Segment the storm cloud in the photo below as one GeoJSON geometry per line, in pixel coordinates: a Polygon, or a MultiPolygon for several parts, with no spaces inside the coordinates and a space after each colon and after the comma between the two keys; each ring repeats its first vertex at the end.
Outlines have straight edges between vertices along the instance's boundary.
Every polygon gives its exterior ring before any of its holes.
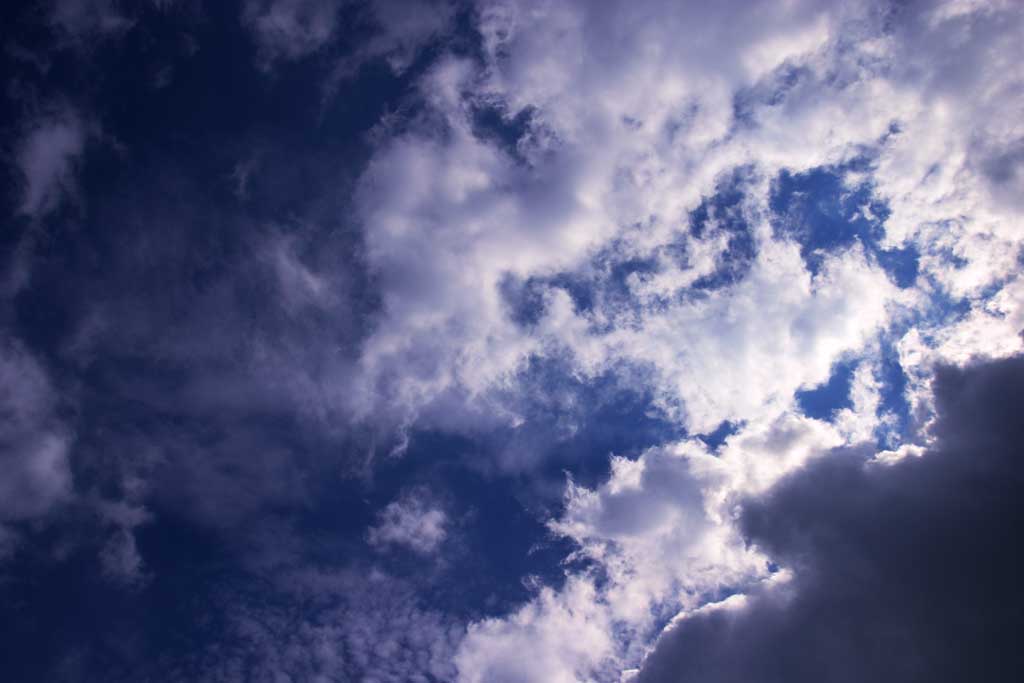
{"type": "Polygon", "coordinates": [[[913,681],[1014,680],[1024,663],[1015,638],[1024,612],[1024,599],[1017,585],[1023,555],[1018,541],[1024,525],[1022,464],[1024,436],[1024,357],[966,367],[941,367],[934,381],[937,411],[933,443],[922,453],[889,462],[862,449],[833,452],[783,479],[764,497],[746,504],[742,516],[743,534],[793,577],[749,593],[740,601],[729,599],[679,618],[661,637],[635,680],[645,682],[720,681],[843,681],[888,680],[913,681]]]}

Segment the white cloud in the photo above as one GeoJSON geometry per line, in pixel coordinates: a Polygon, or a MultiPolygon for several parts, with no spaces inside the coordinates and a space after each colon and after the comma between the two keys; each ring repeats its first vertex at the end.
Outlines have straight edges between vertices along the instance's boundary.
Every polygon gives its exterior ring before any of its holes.
{"type": "Polygon", "coordinates": [[[763,492],[780,478],[844,442],[842,435],[826,422],[789,414],[767,424],[752,424],[727,439],[717,455],[710,454],[699,440],[688,440],[648,450],[635,460],[614,457],[609,479],[591,490],[569,483],[564,514],[550,523],[551,530],[578,543],[577,559],[585,558],[596,566],[581,573],[570,573],[562,590],[543,589],[529,603],[503,618],[472,623],[456,657],[461,681],[615,681],[623,671],[640,663],[648,645],[673,615],[699,609],[724,591],[738,591],[770,579],[767,557],[747,545],[734,524],[741,496],[763,492]],[[528,647],[534,655],[527,659],[516,655],[528,647]]]}
{"type": "Polygon", "coordinates": [[[670,414],[679,414],[688,428],[697,433],[711,432],[723,421],[741,421],[776,414],[788,407],[796,390],[826,381],[832,364],[842,353],[862,348],[887,320],[887,304],[897,296],[882,271],[869,265],[857,249],[835,256],[814,279],[805,269],[795,243],[764,242],[749,274],[737,286],[663,310],[641,315],[634,325],[619,325],[606,338],[605,362],[619,358],[649,365],[659,390],[658,399],[670,414]],[[875,297],[858,297],[856,291],[874,290],[875,297]]]}
{"type": "MultiPolygon", "coordinates": [[[[887,131],[890,117],[862,109],[880,93],[841,93],[861,106],[845,137],[803,126],[812,136],[798,144],[774,138],[776,131],[732,133],[733,91],[766,74],[735,63],[702,62],[671,52],[690,44],[665,28],[688,21],[661,7],[626,22],[599,12],[583,21],[584,10],[568,4],[532,8],[488,4],[480,14],[491,60],[481,73],[470,64],[449,59],[435,69],[422,86],[430,112],[381,148],[363,180],[359,204],[368,243],[368,257],[383,286],[384,315],[361,360],[366,389],[357,404],[379,408],[399,406],[405,421],[455,389],[475,398],[510,380],[530,356],[570,346],[585,371],[602,369],[605,358],[653,365],[666,376],[664,405],[685,404],[693,427],[704,428],[763,402],[785,402],[796,385],[820,381],[837,353],[862,343],[885,318],[885,274],[852,255],[835,263],[833,279],[811,284],[793,247],[774,243],[761,226],[755,277],[770,292],[742,282],[736,292],[715,293],[710,302],[683,304],[644,318],[642,330],[617,329],[601,339],[589,332],[587,322],[572,316],[556,291],[543,335],[530,335],[514,324],[500,295],[500,283],[509,275],[525,278],[578,269],[613,237],[623,255],[648,256],[686,229],[679,219],[712,189],[720,174],[747,163],[766,164],[761,178],[783,165],[800,168],[835,161],[887,131]],[[512,115],[528,107],[534,114],[527,134],[519,140],[517,160],[473,134],[473,108],[494,103],[512,115]],[[768,310],[783,312],[775,330],[761,330],[755,320],[735,322],[736,349],[721,346],[741,380],[692,378],[691,371],[723,366],[704,362],[720,348],[715,336],[744,305],[756,316],[764,308],[764,325],[775,323],[768,310]],[[793,385],[772,385],[788,374],[759,369],[776,348],[756,348],[762,331],[770,343],[785,345],[791,336],[813,354],[806,365],[796,362],[793,385]],[[869,301],[848,296],[853,287],[876,287],[882,295],[869,301]],[[748,387],[751,370],[771,376],[763,387],[748,387]],[[565,59],[563,54],[592,53],[593,60],[565,59]],[[660,366],[667,354],[686,362],[660,366]],[[632,26],[628,34],[617,35],[619,23],[632,26]],[[647,49],[631,47],[643,39],[647,49]]],[[[779,33],[761,42],[754,34],[766,28],[756,12],[747,23],[723,15],[714,30],[751,36],[751,46],[776,45],[779,59],[794,57],[785,37],[811,36],[792,45],[818,47],[826,43],[828,23],[817,8],[807,5],[808,14],[778,20],[779,33]]],[[[726,247],[720,237],[693,244],[708,255],[694,271],[636,284],[640,302],[659,293],[649,288],[694,281],[726,247]]],[[[753,211],[765,211],[767,183],[752,186],[753,211]]],[[[826,117],[845,105],[826,100],[826,117]]]]}
{"type": "Polygon", "coordinates": [[[526,362],[537,355],[568,356],[584,379],[610,371],[653,384],[660,407],[693,432],[712,431],[723,419],[747,425],[722,447],[718,484],[710,485],[686,469],[710,456],[647,454],[634,465],[619,463],[609,483],[592,491],[571,489],[566,516],[553,523],[614,577],[589,611],[575,612],[570,594],[588,581],[576,576],[564,592],[545,593],[504,620],[489,620],[472,629],[459,658],[462,680],[589,680],[619,646],[603,641],[583,656],[556,633],[575,619],[602,625],[642,623],[660,601],[681,601],[681,585],[699,592],[729,579],[756,580],[756,562],[736,548],[727,504],[739,494],[763,491],[784,474],[836,446],[872,438],[887,418],[880,411],[877,335],[893,323],[919,319],[942,296],[969,297],[973,312],[960,324],[920,322],[928,353],[961,362],[976,354],[1001,355],[1019,349],[1019,289],[1013,280],[1021,241],[1016,223],[1020,128],[1020,8],[1009,3],[922,6],[895,13],[879,2],[841,8],[832,3],[723,3],[713,8],[654,2],[619,7],[592,3],[484,2],[477,13],[486,48],[483,68],[452,58],[441,62],[422,82],[426,111],[399,128],[381,127],[382,144],[363,179],[358,203],[372,267],[382,286],[384,310],[361,359],[359,403],[370,413],[397,412],[401,425],[424,418],[462,429],[481,415],[519,425],[515,405],[502,403],[526,362]],[[921,253],[918,287],[899,291],[868,251],[857,245],[827,256],[818,276],[808,272],[796,245],[775,235],[768,224],[770,181],[783,169],[795,173],[848,161],[865,154],[869,161],[846,181],[864,183],[892,209],[884,224],[888,246],[912,246],[921,253]],[[753,232],[757,252],[745,277],[718,290],[687,296],[686,288],[722,261],[727,242],[719,231],[700,239],[688,234],[686,216],[729,172],[748,168],[743,213],[753,232]],[[598,274],[593,306],[581,311],[563,287],[542,284],[544,311],[532,328],[514,324],[499,291],[505,278],[542,280],[560,272],[598,274]],[[794,392],[825,382],[836,360],[863,356],[852,385],[852,406],[831,425],[793,414],[794,392]],[[594,258],[610,244],[619,257],[653,258],[656,271],[627,279],[628,299],[607,297],[594,258]],[[530,121],[510,152],[477,134],[472,114],[483,105],[530,121]],[[681,240],[695,258],[684,267],[664,257],[665,246],[681,240]],[[542,654],[527,662],[504,656],[528,641],[542,654]],[[647,468],[660,480],[684,482],[663,496],[647,468]],[[993,300],[987,288],[1009,280],[993,300]]]}
{"type": "Polygon", "coordinates": [[[693,600],[755,570],[752,559],[726,525],[729,511],[717,508],[716,494],[726,482],[728,473],[721,462],[695,443],[685,442],[648,451],[634,462],[615,459],[610,480],[593,490],[569,486],[564,516],[551,524],[553,530],[577,541],[583,554],[601,564],[609,577],[604,591],[611,617],[634,628],[649,628],[656,613],[666,604],[675,605],[693,600]]]}
{"type": "Polygon", "coordinates": [[[973,64],[986,59],[981,40],[991,37],[999,48],[996,65],[1015,53],[1010,5],[980,8],[977,13],[905,12],[892,19],[881,4],[838,9],[830,3],[724,4],[708,11],[655,2],[627,9],[606,5],[486,2],[477,12],[486,52],[483,67],[453,58],[442,60],[420,83],[426,110],[397,129],[380,128],[382,143],[361,182],[357,204],[367,240],[368,263],[382,286],[383,311],[362,355],[353,403],[362,414],[389,415],[393,424],[407,425],[427,414],[453,428],[490,417],[516,424],[517,409],[495,393],[509,388],[530,357],[571,352],[583,375],[643,365],[656,377],[659,403],[695,431],[712,430],[722,419],[741,420],[786,410],[795,390],[822,382],[843,353],[858,353],[886,324],[940,292],[974,296],[1015,269],[1018,238],[991,191],[995,177],[1013,180],[1016,157],[996,154],[992,163],[968,159],[992,145],[1001,150],[1014,139],[1013,101],[995,69],[963,70],[947,58],[928,61],[940,36],[958,36],[955,46],[973,64]],[[893,206],[885,225],[888,243],[914,245],[921,253],[921,290],[898,292],[871,257],[855,247],[826,260],[825,274],[811,279],[792,244],[776,239],[768,225],[770,180],[783,168],[793,173],[854,158],[875,149],[875,165],[851,175],[893,206]],[[559,288],[547,290],[547,316],[531,331],[511,321],[500,283],[586,270],[599,250],[613,244],[619,257],[654,258],[656,272],[630,278],[627,304],[604,301],[582,314],[559,288]],[[699,239],[687,234],[686,214],[737,168],[748,168],[743,213],[754,232],[758,252],[747,277],[703,299],[683,296],[686,287],[725,258],[727,243],[721,230],[699,239]],[[528,121],[511,154],[475,129],[474,112],[484,105],[511,117],[528,112],[528,121]],[[685,268],[663,257],[665,246],[683,242],[694,258],[685,268]],[[968,104],[949,85],[955,78],[978,97],[968,104]],[[967,119],[988,121],[982,130],[965,125],[967,119]]]}
{"type": "Polygon", "coordinates": [[[874,360],[867,360],[859,363],[852,374],[849,392],[850,407],[835,411],[831,417],[836,428],[843,436],[846,442],[852,444],[866,442],[876,435],[876,431],[882,428],[893,419],[889,414],[880,414],[882,399],[882,384],[879,379],[879,363],[874,360]]]}
{"type": "Polygon", "coordinates": [[[607,612],[591,582],[581,579],[571,579],[560,593],[544,588],[538,597],[505,619],[490,619],[479,622],[470,627],[455,659],[460,681],[467,683],[511,683],[521,681],[546,681],[550,683],[572,683],[579,680],[592,680],[594,673],[605,669],[616,652],[607,612]]]}
{"type": "MultiPolygon", "coordinates": [[[[602,3],[484,2],[476,13],[484,39],[483,63],[445,56],[418,82],[423,105],[410,121],[394,114],[373,132],[379,146],[360,180],[355,205],[382,308],[362,346],[348,395],[317,395],[388,431],[426,423],[458,431],[521,424],[517,378],[531,360],[542,355],[566,360],[582,380],[610,372],[653,388],[659,407],[692,433],[712,432],[725,419],[743,425],[713,457],[691,440],[649,451],[634,463],[617,459],[609,481],[593,489],[569,488],[565,513],[551,523],[608,575],[600,587],[590,574],[573,574],[562,591],[548,589],[511,614],[472,625],[456,659],[462,681],[612,680],[617,666],[634,664],[665,615],[697,608],[717,590],[763,579],[765,560],[743,547],[730,509],[741,495],[763,492],[784,475],[836,446],[872,438],[881,426],[877,347],[878,333],[895,321],[915,320],[938,296],[967,297],[973,312],[954,326],[921,320],[901,343],[901,361],[911,377],[911,397],[927,414],[927,388],[915,384],[935,360],[1006,354],[1020,348],[1017,206],[1020,90],[1014,78],[1020,13],[1010,4],[979,5],[960,12],[912,8],[896,15],[874,2],[838,10],[834,2],[724,3],[711,8],[654,2],[617,7],[602,3]],[[892,210],[884,224],[886,244],[918,249],[921,272],[916,289],[900,292],[865,247],[855,244],[826,257],[817,276],[808,272],[797,244],[774,234],[769,218],[771,181],[784,169],[794,173],[863,156],[870,160],[845,180],[864,184],[892,210]],[[741,213],[755,246],[748,273],[716,290],[694,293],[688,288],[728,259],[728,234],[716,224],[698,239],[685,217],[738,169],[743,169],[741,213]],[[837,359],[862,356],[852,384],[852,409],[838,412],[833,426],[794,413],[794,392],[826,381],[837,359]],[[532,326],[513,321],[502,283],[538,281],[542,310],[532,326]],[[616,299],[602,252],[655,262],[654,272],[632,274],[616,299]],[[594,304],[584,311],[551,277],[563,272],[594,276],[594,304]],[[477,127],[480,108],[495,110],[520,137],[498,144],[477,127]],[[665,255],[678,244],[685,246],[685,264],[665,255]]],[[[323,49],[333,35],[337,4],[250,3],[246,18],[269,58],[295,59],[323,49]]],[[[388,506],[367,537],[379,549],[396,543],[427,554],[444,542],[447,519],[441,509],[402,499],[388,506]]],[[[399,72],[425,42],[445,30],[443,20],[420,26],[396,21],[384,3],[374,9],[385,32],[354,60],[383,57],[399,72]]],[[[283,242],[268,256],[288,307],[327,306],[323,279],[283,242]]]]}
{"type": "Polygon", "coordinates": [[[447,535],[448,518],[443,510],[432,505],[421,495],[410,494],[388,504],[380,514],[377,523],[368,530],[368,540],[370,544],[381,548],[391,545],[404,546],[420,554],[429,554],[437,550],[447,535]]]}

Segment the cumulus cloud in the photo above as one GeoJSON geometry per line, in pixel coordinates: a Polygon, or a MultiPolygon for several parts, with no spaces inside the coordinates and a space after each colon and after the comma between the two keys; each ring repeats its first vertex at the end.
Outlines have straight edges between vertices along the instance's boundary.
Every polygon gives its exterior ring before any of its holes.
{"type": "MultiPolygon", "coordinates": [[[[929,57],[951,35],[967,60],[984,60],[985,34],[1004,47],[995,61],[1012,58],[1011,27],[1020,17],[1008,4],[944,11],[935,5],[897,11],[878,3],[841,10],[822,3],[790,3],[782,13],[747,3],[701,12],[655,2],[627,10],[605,5],[490,2],[479,7],[484,66],[449,58],[423,80],[426,113],[386,134],[357,195],[371,263],[382,287],[382,315],[360,361],[360,381],[376,417],[399,407],[399,422],[440,420],[448,428],[480,423],[479,406],[517,426],[521,420],[507,390],[532,357],[567,355],[580,375],[594,379],[611,370],[655,390],[658,406],[695,433],[709,433],[725,421],[747,425],[726,442],[717,486],[689,474],[695,455],[678,459],[683,494],[662,503],[654,483],[640,486],[635,506],[615,506],[629,488],[616,472],[604,490],[571,490],[566,517],[553,523],[614,576],[593,618],[621,624],[652,623],[651,608],[660,602],[683,603],[687,580],[700,603],[716,585],[759,581],[766,565],[751,556],[715,557],[739,542],[727,512],[736,497],[769,490],[779,478],[840,445],[872,439],[884,425],[877,340],[885,329],[911,321],[937,340],[955,335],[928,313],[944,295],[971,297],[977,310],[963,325],[961,359],[985,351],[998,356],[1018,349],[1013,286],[1000,283],[1014,273],[1019,240],[990,188],[995,176],[1013,182],[1009,170],[988,173],[948,149],[977,149],[978,139],[1012,139],[1014,101],[995,71],[961,69],[952,60],[929,57]],[[832,168],[847,188],[862,187],[891,207],[880,221],[881,247],[908,247],[920,253],[920,289],[900,290],[883,266],[878,248],[856,243],[823,255],[812,269],[793,216],[772,217],[772,180],[782,173],[832,168]],[[748,230],[752,256],[738,276],[712,278],[736,256],[723,215],[701,234],[692,213],[737,173],[742,201],[734,212],[748,230]],[[852,382],[851,407],[832,415],[833,425],[793,414],[794,392],[824,383],[840,358],[864,356],[852,382]],[[504,293],[510,282],[537,295],[529,324],[514,319],[504,293]],[[979,97],[970,104],[950,96],[949,83],[959,79],[979,97]],[[479,111],[497,111],[498,131],[480,130],[479,111]],[[649,263],[617,283],[612,266],[649,263]],[[690,566],[677,559],[691,547],[707,552],[690,566]],[[938,128],[942,142],[921,146],[913,140],[938,128]],[[588,283],[586,297],[563,283],[571,278],[588,283]],[[983,292],[995,282],[1006,288],[996,301],[983,292]],[[962,123],[977,118],[994,122],[983,131],[962,123]],[[631,520],[638,524],[636,536],[616,531],[631,520]]],[[[488,622],[488,646],[500,649],[555,612],[541,605],[567,598],[552,594],[502,622],[488,622]]],[[[604,659],[592,659],[552,669],[585,681],[604,659]]],[[[642,456],[637,472],[661,462],[655,453],[642,456]]],[[[912,376],[907,399],[922,402],[927,386],[915,392],[912,376]]],[[[520,678],[544,680],[524,663],[520,678]]],[[[484,674],[467,662],[467,679],[484,674]]],[[[606,644],[605,656],[623,652],[606,644]]]]}
{"type": "Polygon", "coordinates": [[[569,483],[562,515],[548,524],[551,531],[576,543],[575,561],[585,561],[587,569],[570,572],[567,585],[558,591],[547,588],[512,616],[473,624],[459,651],[461,680],[488,680],[487,676],[506,676],[510,680],[546,680],[546,675],[565,680],[617,680],[619,672],[640,661],[648,645],[670,617],[682,609],[696,609],[724,593],[772,579],[768,571],[770,557],[747,544],[736,524],[736,507],[745,496],[761,494],[786,475],[819,458],[845,441],[837,429],[830,424],[790,413],[771,422],[751,423],[729,437],[714,455],[700,440],[690,439],[648,450],[634,460],[613,456],[610,478],[592,489],[569,483]],[[525,663],[514,658],[490,668],[476,660],[492,661],[520,648],[525,640],[554,651],[543,663],[538,658],[525,663]],[[568,635],[596,626],[615,635],[577,652],[578,640],[568,635]],[[568,626],[571,619],[586,622],[568,626]]]}
{"type": "MultiPolygon", "coordinates": [[[[880,112],[858,117],[857,127],[842,141],[808,140],[787,155],[770,134],[732,133],[732,92],[768,73],[736,63],[732,69],[668,54],[649,62],[636,55],[653,53],[623,47],[593,63],[555,57],[574,40],[596,55],[641,35],[647,43],[683,49],[666,25],[687,20],[666,7],[632,20],[650,28],[615,38],[616,17],[583,7],[521,9],[492,3],[479,13],[489,61],[483,71],[457,59],[440,63],[422,85],[431,113],[382,147],[364,177],[359,197],[371,267],[382,275],[384,316],[361,362],[372,394],[413,413],[457,389],[475,397],[512,377],[530,356],[568,348],[585,372],[598,372],[616,363],[651,365],[665,375],[663,405],[685,405],[694,429],[708,429],[756,404],[786,401],[798,384],[819,382],[838,353],[861,344],[885,318],[886,282],[882,272],[850,257],[836,262],[833,278],[861,278],[860,282],[820,280],[820,320],[793,297],[812,288],[764,289],[803,279],[803,265],[765,231],[766,178],[783,165],[803,168],[840,159],[858,143],[878,139],[890,123],[880,112]],[[534,335],[511,322],[499,291],[510,276],[521,280],[579,271],[612,239],[621,258],[647,258],[677,239],[705,257],[673,278],[670,271],[656,281],[636,282],[639,310],[598,309],[582,315],[559,287],[548,288],[550,304],[534,335]],[[714,190],[720,176],[752,161],[765,166],[747,190],[759,254],[753,276],[737,291],[714,292],[709,302],[680,300],[682,291],[726,256],[727,244],[720,236],[686,240],[683,216],[714,190]],[[814,359],[800,370],[793,386],[749,385],[750,368],[762,366],[755,319],[744,321],[739,310],[746,305],[754,316],[764,308],[766,322],[783,335],[773,343],[787,345],[793,332],[814,359]],[[474,126],[475,111],[495,106],[508,123],[518,112],[530,112],[529,122],[509,151],[491,143],[474,126]],[[701,357],[720,349],[731,359],[750,359],[734,365],[740,382],[690,377],[693,372],[728,370],[718,359],[701,357]],[[733,330],[739,348],[728,348],[710,332],[730,319],[754,333],[744,340],[743,327],[733,330]],[[636,90],[656,73],[674,80],[640,90],[660,93],[653,101],[636,90]],[[854,287],[877,287],[881,296],[869,300],[845,298],[854,287]],[[722,78],[714,87],[692,90],[685,70],[693,68],[693,80],[722,78]],[[792,311],[772,316],[766,300],[794,303],[792,311]],[[603,107],[593,107],[595,91],[610,93],[603,107]],[[579,84],[571,89],[557,86],[561,79],[579,84]],[[598,68],[598,62],[618,64],[613,70],[598,68]],[[722,99],[705,102],[717,89],[722,99]],[[826,316],[850,314],[846,322],[826,316]]],[[[809,5],[780,21],[777,64],[827,44],[827,23],[819,9],[809,5]],[[791,35],[808,36],[806,41],[787,42],[791,35]]],[[[765,28],[745,14],[740,24],[752,36],[765,28]]],[[[737,22],[722,20],[720,30],[729,32],[737,22]]],[[[774,345],[762,350],[776,358],[774,345]]]]}
{"type": "Polygon", "coordinates": [[[791,475],[767,495],[746,505],[741,521],[747,538],[793,572],[792,581],[758,590],[736,608],[708,610],[682,615],[662,636],[635,679],[640,682],[706,680],[729,681],[763,678],[791,681],[884,679],[950,681],[980,676],[993,680],[1007,680],[1021,666],[1012,641],[1022,606],[1014,568],[1020,561],[1016,540],[1024,523],[1017,502],[1024,484],[1019,473],[1021,424],[1018,407],[1024,396],[1024,360],[1016,357],[964,369],[943,368],[936,381],[937,418],[934,444],[922,455],[884,465],[862,451],[837,452],[791,475]]]}
{"type": "MultiPolygon", "coordinates": [[[[1009,6],[950,12],[866,5],[841,11],[820,2],[791,3],[782,13],[763,5],[721,6],[709,12],[652,2],[640,8],[568,3],[559,5],[490,2],[478,9],[485,65],[450,59],[437,65],[421,84],[428,112],[385,140],[363,178],[358,202],[367,238],[369,263],[380,276],[384,313],[361,361],[367,398],[380,415],[398,406],[404,422],[459,394],[479,399],[496,386],[506,386],[531,357],[569,351],[583,373],[598,374],[614,367],[648,366],[659,385],[659,403],[696,431],[710,431],[720,422],[784,410],[796,389],[821,383],[840,354],[862,350],[899,312],[920,307],[941,291],[974,295],[1014,270],[1014,241],[986,193],[939,189],[934,203],[906,184],[914,172],[894,166],[920,132],[940,126],[949,144],[965,148],[977,143],[954,120],[933,121],[938,100],[961,121],[978,115],[977,108],[946,95],[946,78],[972,79],[991,116],[985,120],[1006,121],[1015,96],[991,95],[989,71],[965,72],[945,58],[926,65],[937,36],[965,31],[956,48],[980,60],[981,32],[1003,42],[1013,33],[1000,27],[1009,6]],[[850,163],[867,155],[861,171],[837,171],[848,184],[861,184],[894,207],[882,227],[885,245],[912,245],[922,253],[923,291],[897,292],[875,257],[856,247],[828,258],[824,274],[808,274],[788,241],[768,226],[770,182],[777,174],[850,163]],[[719,291],[690,293],[697,283],[735,255],[721,231],[699,236],[686,217],[737,169],[748,169],[743,212],[755,252],[752,269],[719,291]],[[654,270],[629,278],[631,298],[601,301],[584,311],[554,277],[588,271],[601,249],[611,244],[620,262],[655,260],[654,270]],[[508,280],[540,282],[545,314],[528,334],[511,322],[498,292],[508,280]],[[476,118],[481,110],[497,111],[500,132],[481,132],[476,118]],[[693,259],[681,266],[664,257],[667,247],[681,244],[693,259]],[[712,46],[737,45],[724,54],[712,46]]],[[[931,167],[983,190],[988,176],[948,161],[947,146],[912,147],[931,167]]],[[[514,405],[490,409],[516,421],[514,405]]],[[[1017,49],[1007,44],[1000,61],[1017,49]]]]}
{"type": "Polygon", "coordinates": [[[615,646],[611,632],[611,624],[591,582],[584,580],[573,580],[559,593],[544,588],[538,597],[507,618],[487,620],[471,625],[455,659],[460,681],[472,683],[542,680],[558,683],[569,683],[590,678],[595,672],[608,671],[615,646]]]}

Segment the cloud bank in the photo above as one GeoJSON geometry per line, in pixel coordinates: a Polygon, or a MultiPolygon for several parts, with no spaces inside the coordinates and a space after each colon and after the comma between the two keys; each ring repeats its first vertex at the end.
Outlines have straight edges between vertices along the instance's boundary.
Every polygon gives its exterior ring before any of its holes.
{"type": "Polygon", "coordinates": [[[1,130],[7,228],[0,237],[0,543],[1,638],[20,653],[10,680],[608,681],[1003,680],[1018,663],[1009,640],[1021,621],[1014,546],[1024,318],[1021,228],[1024,12],[1016,2],[721,2],[710,8],[677,2],[297,0],[123,3],[61,0],[16,11],[1,32],[11,124],[1,130]]]}

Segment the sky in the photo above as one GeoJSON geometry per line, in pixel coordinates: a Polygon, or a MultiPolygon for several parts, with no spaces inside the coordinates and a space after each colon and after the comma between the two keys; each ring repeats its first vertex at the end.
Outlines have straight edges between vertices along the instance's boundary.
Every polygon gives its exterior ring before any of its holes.
{"type": "Polygon", "coordinates": [[[263,683],[808,683],[1016,681],[1022,668],[1024,487],[1024,5],[1014,0],[725,0],[711,4],[656,0],[38,0],[3,4],[0,29],[0,679],[14,683],[49,681],[263,683]]]}

